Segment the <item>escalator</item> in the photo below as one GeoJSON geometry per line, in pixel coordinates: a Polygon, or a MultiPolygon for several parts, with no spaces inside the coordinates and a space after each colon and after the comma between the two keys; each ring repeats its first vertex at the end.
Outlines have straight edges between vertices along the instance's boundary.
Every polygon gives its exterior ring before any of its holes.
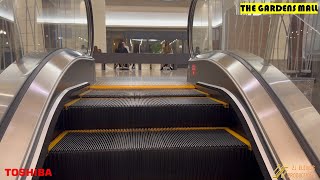
{"type": "Polygon", "coordinates": [[[132,86],[121,86],[121,90],[112,85],[98,88],[100,90],[86,89],[65,105],[58,119],[43,167],[52,171],[53,177],[43,177],[42,179],[134,179],[182,179],[186,180],[205,179],[264,179],[249,142],[240,124],[239,119],[233,109],[226,100],[219,96],[206,93],[197,89],[193,85],[178,86],[165,86],[166,89],[159,89],[155,86],[140,86],[136,89],[132,86]]]}
{"type": "MultiPolygon", "coordinates": [[[[320,169],[319,113],[292,82],[271,64],[266,64],[261,57],[245,52],[222,48],[218,50],[212,47],[212,32],[218,30],[223,38],[228,30],[221,24],[219,29],[210,28],[212,18],[201,18],[205,14],[211,17],[211,9],[226,10],[218,0],[214,2],[193,0],[190,7],[188,23],[188,36],[190,56],[186,77],[181,81],[172,81],[168,78],[143,77],[144,73],[135,78],[127,78],[125,83],[117,83],[125,78],[102,79],[97,80],[95,61],[92,57],[93,43],[93,14],[90,0],[75,1],[81,8],[84,4],[86,11],[81,11],[87,18],[84,24],[87,30],[78,36],[79,23],[69,28],[76,36],[69,39],[81,39],[85,36],[87,49],[83,52],[78,43],[67,43],[55,50],[46,50],[46,43],[35,44],[37,49],[43,49],[43,53],[16,52],[17,62],[12,64],[0,74],[0,179],[82,179],[141,180],[157,179],[188,180],[211,179],[222,180],[299,179],[314,180],[319,179],[320,169]],[[25,176],[24,172],[39,169],[51,170],[53,176],[25,176]],[[193,47],[201,46],[201,53],[194,53],[193,47]],[[294,167],[312,167],[301,172],[294,167]],[[296,179],[296,174],[305,176],[296,179]]],[[[14,48],[22,49],[23,42],[16,41],[14,48]]],[[[61,10],[60,1],[51,0],[50,7],[55,3],[61,10]]],[[[78,22],[79,13],[74,11],[74,22],[78,22]]],[[[40,33],[44,26],[40,22],[36,28],[40,33]]],[[[226,1],[228,6],[235,5],[232,1],[226,1]]],[[[21,6],[14,1],[12,8],[21,6]]],[[[22,38],[21,33],[11,35],[22,38]]],[[[23,18],[21,13],[13,17],[23,18]]],[[[220,44],[227,43],[222,39],[220,44]]]]}

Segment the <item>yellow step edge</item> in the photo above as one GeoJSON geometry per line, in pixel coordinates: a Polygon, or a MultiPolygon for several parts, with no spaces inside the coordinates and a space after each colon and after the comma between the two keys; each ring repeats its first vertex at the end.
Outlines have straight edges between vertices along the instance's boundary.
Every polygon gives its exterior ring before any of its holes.
{"type": "Polygon", "coordinates": [[[93,90],[88,90],[84,92],[80,94],[79,93],[79,97],[82,97],[88,93],[92,91],[93,90]]]}
{"type": "Polygon", "coordinates": [[[208,93],[201,91],[197,89],[195,89],[196,91],[200,93],[205,95],[206,96],[210,96],[208,93]]]}
{"type": "Polygon", "coordinates": [[[207,97],[210,99],[223,105],[225,109],[226,108],[229,108],[229,104],[225,102],[212,97],[207,97]]]}
{"type": "Polygon", "coordinates": [[[119,89],[195,89],[195,86],[193,85],[91,85],[90,88],[92,90],[102,90],[119,89]]]}
{"type": "Polygon", "coordinates": [[[80,100],[82,98],[78,98],[76,99],[75,99],[69,102],[64,105],[64,108],[67,109],[72,105],[80,100]]]}
{"type": "Polygon", "coordinates": [[[69,132],[67,131],[65,131],[63,132],[52,141],[49,146],[48,149],[49,153],[52,149],[52,148],[56,146],[69,132]]]}
{"type": "Polygon", "coordinates": [[[224,130],[242,142],[247,145],[249,150],[252,150],[252,147],[249,141],[245,138],[236,132],[227,127],[180,127],[178,128],[147,128],[127,129],[103,129],[83,130],[67,130],[63,132],[50,143],[48,150],[51,151],[53,147],[54,147],[69,133],[112,133],[110,132],[116,133],[135,132],[151,132],[170,131],[191,131],[210,130],[224,130]]]}
{"type": "MultiPolygon", "coordinates": [[[[192,84],[189,88],[167,88],[167,89],[193,89],[205,95],[212,100],[221,104],[226,108],[229,108],[229,104],[226,102],[219,100],[215,98],[211,97],[210,96],[209,94],[193,88],[195,88],[192,84]],[[191,87],[192,85],[192,88],[191,87]]],[[[141,87],[147,87],[145,86],[127,86],[129,90],[130,88],[134,89],[136,88],[147,89],[141,87]]],[[[99,97],[97,98],[94,97],[90,98],[85,98],[88,99],[108,99],[117,98],[115,97],[109,97],[105,98],[99,97]]],[[[86,94],[93,90],[99,90],[90,87],[91,90],[89,90],[81,94],[80,93],[80,98],[81,97],[86,94]]],[[[159,87],[160,86],[150,86],[150,90],[151,89],[163,89],[159,87]],[[153,87],[157,87],[158,88],[153,88],[153,87]]],[[[176,97],[187,98],[184,96],[174,96],[176,97]]],[[[113,88],[118,89],[116,85],[115,87],[110,88],[112,89],[113,88]]],[[[68,106],[66,105],[68,107],[73,104],[76,102],[74,102],[68,106]]],[[[99,89],[102,90],[108,90],[106,89],[99,89]]],[[[173,87],[171,86],[166,86],[169,87],[173,87]]],[[[121,89],[125,89],[127,88],[123,88],[121,89]]],[[[167,97],[172,97],[170,96],[169,96],[167,97]]],[[[166,89],[166,88],[162,88],[165,89],[166,89]]],[[[162,96],[161,98],[163,98],[162,96]]],[[[164,98],[166,98],[165,96],[164,98]]],[[[188,98],[190,98],[189,96],[188,98]]]]}
{"type": "Polygon", "coordinates": [[[207,93],[199,90],[198,89],[194,89],[197,91],[205,95],[212,100],[221,104],[226,108],[229,108],[229,103],[219,100],[210,96],[211,95],[207,93]]]}
{"type": "Polygon", "coordinates": [[[230,129],[231,128],[226,128],[225,130],[235,137],[242,142],[247,145],[249,150],[251,151],[252,149],[252,147],[250,143],[247,139],[236,132],[230,129]]]}

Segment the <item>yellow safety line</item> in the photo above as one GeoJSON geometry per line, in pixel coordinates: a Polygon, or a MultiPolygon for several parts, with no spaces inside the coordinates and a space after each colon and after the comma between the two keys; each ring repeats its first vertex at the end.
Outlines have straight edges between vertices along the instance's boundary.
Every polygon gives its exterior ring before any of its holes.
{"type": "Polygon", "coordinates": [[[81,99],[82,98],[79,98],[75,99],[71,101],[64,105],[65,109],[69,109],[67,108],[69,107],[81,99]]]}
{"type": "Polygon", "coordinates": [[[93,90],[88,90],[84,92],[79,95],[81,97],[82,97],[86,94],[92,91],[93,90]]]}
{"type": "Polygon", "coordinates": [[[226,128],[225,130],[235,137],[242,142],[248,146],[249,150],[252,150],[252,147],[249,141],[245,138],[239,134],[229,128],[226,128]]]}
{"type": "Polygon", "coordinates": [[[205,94],[203,95],[209,96],[209,94],[205,92],[201,91],[197,89],[194,89],[200,93],[205,94]]]}
{"type": "Polygon", "coordinates": [[[223,105],[225,109],[226,108],[229,108],[229,104],[225,102],[212,97],[207,97],[210,99],[223,105]]]}
{"type": "Polygon", "coordinates": [[[229,108],[229,104],[228,103],[217,99],[210,96],[211,95],[207,93],[199,90],[198,89],[194,89],[197,91],[205,95],[212,100],[221,104],[226,108],[229,108]]]}
{"type": "Polygon", "coordinates": [[[245,138],[239,134],[229,128],[225,127],[178,127],[176,128],[148,128],[128,129],[103,129],[83,130],[67,130],[62,133],[50,143],[49,147],[49,151],[59,142],[69,133],[116,133],[135,132],[151,132],[170,131],[191,131],[210,130],[224,130],[242,142],[247,145],[249,150],[253,150],[252,149],[250,142],[245,138]]]}
{"type": "Polygon", "coordinates": [[[63,132],[53,140],[50,144],[48,148],[48,151],[51,151],[53,147],[54,147],[66,136],[69,132],[70,131],[65,131],[63,132]]]}
{"type": "Polygon", "coordinates": [[[91,84],[90,89],[95,90],[99,90],[116,89],[193,89],[196,87],[192,85],[92,85],[91,84]]]}

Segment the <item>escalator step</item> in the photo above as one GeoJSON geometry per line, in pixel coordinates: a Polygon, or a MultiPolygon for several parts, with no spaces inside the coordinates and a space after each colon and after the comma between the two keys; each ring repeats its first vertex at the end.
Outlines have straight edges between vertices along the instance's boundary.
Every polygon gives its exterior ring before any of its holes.
{"type": "Polygon", "coordinates": [[[207,95],[205,94],[193,89],[178,89],[180,90],[173,89],[169,89],[167,90],[101,90],[95,90],[97,91],[92,90],[88,91],[88,92],[81,95],[80,96],[80,97],[85,98],[124,98],[137,97],[135,98],[144,97],[204,97],[207,95]]]}
{"type": "Polygon", "coordinates": [[[224,107],[224,105],[206,97],[186,97],[182,98],[178,97],[173,97],[169,98],[84,98],[67,107],[67,109],[63,110],[60,116],[60,125],[61,129],[109,129],[140,128],[180,127],[223,126],[230,127],[233,122],[230,111],[230,109],[224,107]]]}
{"type": "Polygon", "coordinates": [[[203,180],[210,179],[261,179],[261,174],[255,172],[258,168],[252,151],[248,150],[248,144],[245,140],[241,141],[236,133],[227,128],[174,128],[166,129],[138,129],[116,130],[68,131],[57,138],[59,141],[55,140],[45,162],[45,168],[50,168],[53,174],[52,179],[103,179],[120,180],[124,179],[141,180],[157,179],[162,180],[167,180],[188,179],[192,180],[199,179],[203,180]]]}

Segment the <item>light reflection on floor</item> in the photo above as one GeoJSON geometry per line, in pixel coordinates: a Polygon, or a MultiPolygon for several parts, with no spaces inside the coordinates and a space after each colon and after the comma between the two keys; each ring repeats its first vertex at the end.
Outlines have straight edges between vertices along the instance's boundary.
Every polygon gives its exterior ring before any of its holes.
{"type": "Polygon", "coordinates": [[[122,70],[117,69],[113,69],[113,64],[107,64],[106,70],[101,70],[101,64],[96,64],[96,70],[97,84],[115,84],[120,85],[124,84],[133,85],[145,85],[168,84],[168,85],[175,84],[186,84],[187,80],[187,68],[179,68],[176,70],[166,70],[160,71],[160,65],[156,64],[152,66],[151,70],[149,64],[142,64],[142,70],[138,70],[138,66],[136,64],[136,69],[122,70]]]}

